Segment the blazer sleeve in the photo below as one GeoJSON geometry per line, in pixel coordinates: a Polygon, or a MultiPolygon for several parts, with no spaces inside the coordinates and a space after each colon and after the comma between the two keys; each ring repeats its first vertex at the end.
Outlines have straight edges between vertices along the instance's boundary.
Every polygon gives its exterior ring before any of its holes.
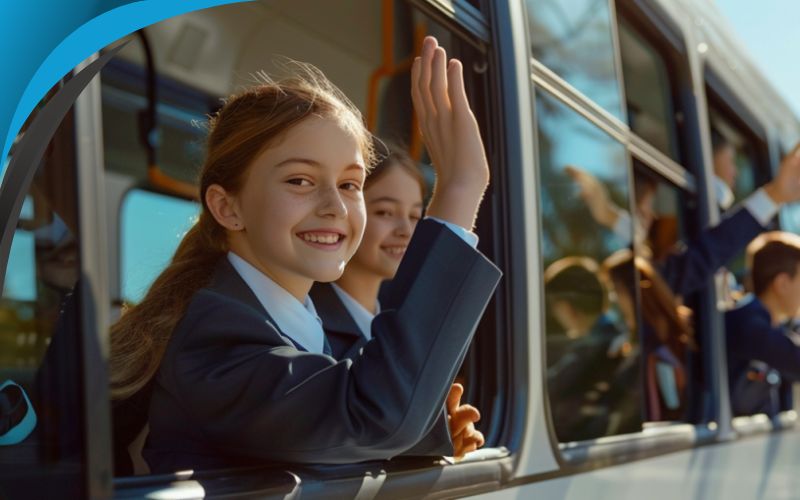
{"type": "Polygon", "coordinates": [[[728,352],[737,359],[744,359],[761,361],[778,370],[782,376],[795,381],[800,381],[800,347],[791,340],[780,328],[776,328],[771,325],[768,317],[754,314],[734,314],[739,311],[732,311],[726,319],[728,352]]]}
{"type": "Polygon", "coordinates": [[[660,271],[675,295],[685,296],[707,285],[708,279],[740,251],[764,229],[745,207],[740,207],[715,226],[704,230],[698,238],[667,258],[660,271]]]}
{"type": "Polygon", "coordinates": [[[167,351],[159,382],[177,401],[205,438],[220,452],[284,462],[309,463],[344,463],[389,458],[408,450],[434,428],[448,390],[484,310],[500,278],[500,272],[491,262],[445,227],[434,221],[421,221],[417,228],[399,270],[388,304],[372,323],[374,337],[356,358],[339,362],[328,356],[304,352],[277,341],[277,332],[256,314],[242,308],[235,300],[198,294],[179,328],[183,333],[167,351]]]}

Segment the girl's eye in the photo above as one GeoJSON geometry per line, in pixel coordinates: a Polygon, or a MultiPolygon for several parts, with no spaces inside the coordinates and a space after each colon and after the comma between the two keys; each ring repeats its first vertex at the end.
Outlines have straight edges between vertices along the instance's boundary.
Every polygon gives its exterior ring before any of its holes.
{"type": "Polygon", "coordinates": [[[419,222],[422,216],[414,214],[409,217],[412,222],[419,222]]]}
{"type": "Polygon", "coordinates": [[[294,179],[289,179],[287,182],[294,185],[304,187],[308,187],[312,185],[311,181],[307,179],[303,178],[292,178],[294,179]]]}
{"type": "Polygon", "coordinates": [[[391,217],[392,215],[393,214],[389,211],[387,210],[378,210],[374,212],[376,216],[383,217],[391,217]]]}
{"type": "Polygon", "coordinates": [[[349,191],[360,191],[362,186],[358,183],[354,182],[346,182],[342,184],[341,183],[340,188],[349,191]]]}

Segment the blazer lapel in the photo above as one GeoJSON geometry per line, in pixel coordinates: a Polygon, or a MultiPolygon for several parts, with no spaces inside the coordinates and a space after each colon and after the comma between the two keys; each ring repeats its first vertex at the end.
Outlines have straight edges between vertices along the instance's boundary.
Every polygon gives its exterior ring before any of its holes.
{"type": "Polygon", "coordinates": [[[208,288],[215,291],[237,300],[255,309],[265,316],[266,321],[291,345],[301,350],[306,350],[299,346],[288,336],[282,331],[269,313],[263,306],[252,290],[246,283],[228,260],[227,256],[223,256],[218,263],[212,280],[208,288]]]}
{"type": "Polygon", "coordinates": [[[315,283],[310,293],[316,310],[323,323],[323,328],[331,346],[333,357],[337,359],[352,358],[362,346],[366,343],[366,339],[350,314],[331,285],[326,283],[315,283]]]}

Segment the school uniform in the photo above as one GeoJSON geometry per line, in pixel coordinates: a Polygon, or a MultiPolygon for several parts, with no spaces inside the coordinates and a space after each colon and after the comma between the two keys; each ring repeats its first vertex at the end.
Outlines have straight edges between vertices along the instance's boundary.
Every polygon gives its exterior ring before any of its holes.
{"type": "MultiPolygon", "coordinates": [[[[730,210],[716,226],[703,230],[696,239],[680,244],[658,267],[659,272],[675,295],[684,297],[706,286],[709,278],[746,246],[753,239],[766,229],[779,210],[779,206],[773,202],[762,188],[757,190],[738,206],[730,210]]],[[[629,243],[633,241],[631,230],[633,225],[628,212],[620,211],[617,222],[612,230],[616,235],[629,243]]]]}
{"type": "Polygon", "coordinates": [[[210,285],[198,291],[172,334],[154,384],[149,413],[150,433],[143,453],[153,472],[272,463],[346,463],[389,458],[408,451],[434,427],[454,376],[501,274],[498,269],[454,232],[438,222],[426,219],[419,223],[397,275],[383,299],[383,312],[372,321],[373,338],[356,357],[339,361],[323,353],[324,345],[306,346],[275,322],[271,308],[266,308],[227,258],[221,259],[210,285]]]}
{"type": "Polygon", "coordinates": [[[800,346],[793,341],[782,328],[773,326],[770,314],[761,301],[752,295],[745,298],[739,307],[725,313],[726,339],[731,406],[735,415],[748,415],[756,413],[766,413],[774,416],[780,409],[781,390],[780,385],[781,379],[800,382],[800,346]]]}
{"type": "Polygon", "coordinates": [[[550,398],[553,425],[560,441],[575,441],[595,438],[604,434],[609,422],[608,408],[612,407],[607,395],[613,385],[624,356],[619,352],[627,339],[627,334],[622,332],[608,315],[602,313],[584,336],[574,340],[565,348],[566,352],[559,360],[547,368],[547,381],[550,398]]]}
{"type": "MultiPolygon", "coordinates": [[[[358,356],[360,351],[372,337],[371,323],[376,315],[380,313],[380,302],[378,302],[376,314],[370,312],[339,286],[333,283],[315,283],[309,294],[313,300],[318,314],[321,319],[326,336],[330,343],[333,357],[339,360],[358,356]]],[[[451,456],[454,450],[448,427],[446,408],[443,406],[438,418],[425,436],[414,447],[405,451],[403,455],[422,455],[451,456]]],[[[458,365],[463,361],[463,356],[458,365]]]]}

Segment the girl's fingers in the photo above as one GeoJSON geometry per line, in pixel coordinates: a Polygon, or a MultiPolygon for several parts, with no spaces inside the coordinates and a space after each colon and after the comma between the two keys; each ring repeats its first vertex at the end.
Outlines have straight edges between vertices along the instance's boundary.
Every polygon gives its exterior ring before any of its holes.
{"type": "Polygon", "coordinates": [[[421,57],[416,57],[412,65],[411,72],[411,96],[413,105],[417,116],[417,120],[420,125],[426,121],[426,115],[420,91],[419,84],[421,73],[421,69],[422,61],[421,57]]]}
{"type": "Polygon", "coordinates": [[[469,106],[466,95],[463,76],[463,67],[460,61],[456,59],[451,59],[447,68],[447,75],[448,83],[447,90],[451,106],[454,111],[460,111],[469,110],[469,106]]]}
{"type": "Polygon", "coordinates": [[[446,407],[448,412],[451,416],[457,409],[464,391],[463,385],[456,383],[451,386],[451,387],[446,400],[446,407]]]}
{"type": "Polygon", "coordinates": [[[436,47],[433,54],[430,87],[433,104],[436,108],[437,115],[446,116],[451,109],[448,94],[448,76],[446,68],[447,58],[445,50],[440,47],[436,47]]]}
{"type": "Polygon", "coordinates": [[[426,37],[423,43],[418,84],[418,89],[420,93],[421,103],[425,111],[426,117],[431,118],[435,118],[435,107],[432,99],[430,86],[432,74],[432,64],[435,50],[438,45],[434,37],[426,37]]]}

